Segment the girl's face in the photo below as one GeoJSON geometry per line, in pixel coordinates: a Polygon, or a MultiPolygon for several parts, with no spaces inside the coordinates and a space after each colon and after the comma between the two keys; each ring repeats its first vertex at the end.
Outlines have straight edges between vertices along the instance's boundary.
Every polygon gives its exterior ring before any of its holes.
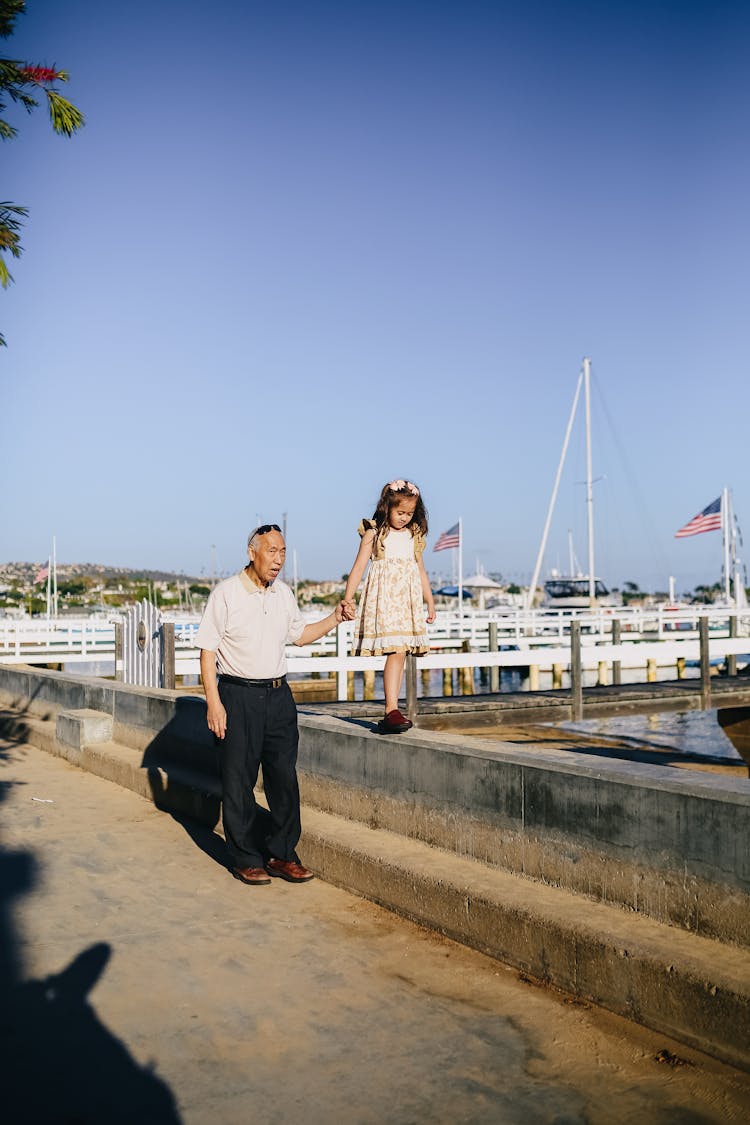
{"type": "Polygon", "coordinates": [[[417,497],[408,498],[404,496],[399,498],[389,509],[389,525],[395,530],[400,530],[407,526],[411,521],[413,517],[417,502],[417,497]]]}

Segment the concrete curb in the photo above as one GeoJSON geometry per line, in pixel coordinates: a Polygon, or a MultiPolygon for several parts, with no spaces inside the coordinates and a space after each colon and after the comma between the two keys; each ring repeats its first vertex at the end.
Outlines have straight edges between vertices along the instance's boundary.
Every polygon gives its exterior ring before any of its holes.
{"type": "Polygon", "coordinates": [[[477,863],[380,829],[374,830],[315,810],[305,809],[304,858],[327,880],[357,893],[579,998],[587,1000],[686,1043],[744,1069],[750,1070],[750,952],[693,935],[644,917],[477,863]]]}
{"type": "MultiPolygon", "coordinates": [[[[321,877],[515,967],[534,978],[677,1039],[750,1072],[750,951],[689,933],[642,916],[455,855],[416,840],[306,807],[304,811],[304,859],[321,877]]],[[[159,807],[215,826],[219,816],[218,780],[185,766],[142,766],[143,753],[112,742],[76,747],[58,742],[54,721],[24,716],[28,742],[150,799],[159,807]]]]}

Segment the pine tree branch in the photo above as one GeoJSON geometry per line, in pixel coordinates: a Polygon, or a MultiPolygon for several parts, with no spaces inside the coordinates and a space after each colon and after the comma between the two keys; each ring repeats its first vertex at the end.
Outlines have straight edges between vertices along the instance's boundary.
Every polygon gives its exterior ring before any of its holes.
{"type": "Polygon", "coordinates": [[[74,105],[54,90],[46,90],[52,127],[56,133],[70,137],[74,132],[85,124],[84,116],[74,105]]]}

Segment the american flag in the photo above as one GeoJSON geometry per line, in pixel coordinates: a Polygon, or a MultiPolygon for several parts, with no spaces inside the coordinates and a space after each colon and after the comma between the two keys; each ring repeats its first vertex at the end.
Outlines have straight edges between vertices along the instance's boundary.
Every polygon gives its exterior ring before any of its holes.
{"type": "Polygon", "coordinates": [[[675,533],[675,537],[685,537],[722,528],[721,498],[720,496],[675,533]]]}
{"type": "Polygon", "coordinates": [[[433,550],[438,551],[450,548],[456,548],[460,546],[460,530],[458,522],[449,529],[441,534],[435,544],[433,550]]]}
{"type": "Polygon", "coordinates": [[[49,572],[49,566],[47,565],[40,568],[37,573],[34,579],[34,584],[38,583],[47,579],[49,572]]]}

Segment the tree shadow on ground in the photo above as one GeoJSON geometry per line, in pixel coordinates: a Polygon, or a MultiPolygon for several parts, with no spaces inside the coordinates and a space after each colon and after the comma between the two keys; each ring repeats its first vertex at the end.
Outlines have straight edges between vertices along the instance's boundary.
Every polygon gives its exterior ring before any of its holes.
{"type": "MultiPolygon", "coordinates": [[[[3,1120],[19,1125],[130,1125],[134,1122],[157,1125],[178,1125],[181,1120],[170,1087],[147,1066],[141,1066],[130,1054],[125,1045],[106,1028],[89,1002],[89,994],[101,977],[113,952],[107,943],[99,943],[81,951],[64,969],[41,980],[25,980],[20,944],[11,918],[15,901],[35,890],[40,878],[40,864],[31,851],[13,851],[0,846],[0,1056],[2,1063],[0,1098],[3,1120]]],[[[17,759],[15,747],[26,739],[24,715],[4,712],[0,716],[0,768],[17,759]]],[[[0,782],[0,803],[7,800],[15,782],[4,779],[0,782]]]]}

